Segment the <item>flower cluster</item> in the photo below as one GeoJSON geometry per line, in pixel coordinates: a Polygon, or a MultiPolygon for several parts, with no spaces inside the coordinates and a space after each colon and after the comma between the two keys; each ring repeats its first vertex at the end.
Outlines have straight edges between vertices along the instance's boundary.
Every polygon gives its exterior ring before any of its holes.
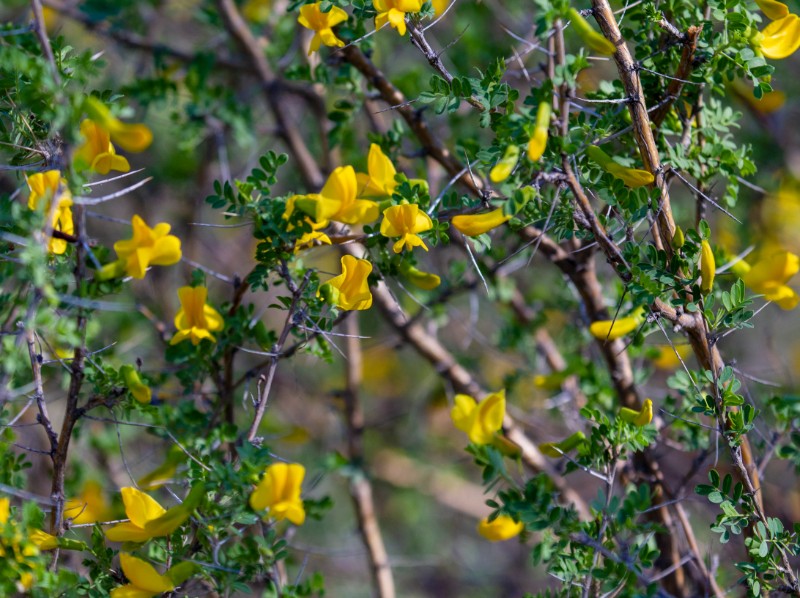
{"type": "MultiPolygon", "coordinates": [[[[334,27],[347,21],[350,16],[341,8],[334,6],[327,11],[322,11],[322,2],[317,2],[313,4],[307,4],[301,7],[298,22],[305,28],[314,32],[310,45],[309,54],[319,50],[321,45],[340,48],[345,46],[345,42],[337,37],[333,30],[334,27]]],[[[420,12],[423,5],[423,0],[375,0],[374,5],[376,12],[375,23],[376,31],[388,23],[402,36],[406,34],[407,29],[406,22],[407,15],[420,12]]]]}

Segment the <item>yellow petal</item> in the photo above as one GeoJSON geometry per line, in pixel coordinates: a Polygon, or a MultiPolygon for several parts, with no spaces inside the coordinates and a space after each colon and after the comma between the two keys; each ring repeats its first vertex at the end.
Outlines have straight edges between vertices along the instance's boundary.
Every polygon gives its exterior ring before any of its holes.
{"type": "Polygon", "coordinates": [[[652,421],[653,415],[653,405],[651,400],[648,397],[644,402],[641,410],[637,411],[627,408],[621,408],[619,416],[622,420],[640,427],[648,424],[652,421]]]}
{"type": "Polygon", "coordinates": [[[712,290],[715,276],[716,268],[714,255],[711,247],[707,240],[701,241],[701,251],[699,263],[701,274],[700,288],[703,295],[709,294],[712,290]]]}
{"type": "Polygon", "coordinates": [[[501,182],[507,179],[511,174],[518,161],[519,153],[519,147],[515,145],[511,145],[506,150],[502,158],[495,165],[490,172],[490,180],[495,183],[501,182]]]}
{"type": "Polygon", "coordinates": [[[612,320],[594,321],[590,326],[590,332],[594,338],[603,341],[613,341],[629,334],[635,331],[641,323],[641,319],[633,316],[629,316],[612,320]]]}
{"type": "Polygon", "coordinates": [[[452,218],[452,226],[466,236],[477,236],[499,226],[509,220],[510,216],[504,215],[502,209],[499,208],[490,212],[472,215],[459,215],[452,218]]]}
{"type": "Polygon", "coordinates": [[[52,550],[58,547],[58,538],[55,536],[38,529],[29,532],[29,540],[41,550],[52,550]]]}
{"type": "Polygon", "coordinates": [[[790,13],[787,5],[781,2],[774,0],[755,0],[762,12],[771,20],[778,20],[784,18],[790,13]]]}
{"type": "Polygon", "coordinates": [[[773,21],[764,28],[761,33],[763,36],[760,43],[761,50],[766,58],[777,59],[783,59],[793,54],[800,46],[800,18],[794,14],[789,14],[783,18],[773,21]]]}
{"type": "Polygon", "coordinates": [[[131,124],[119,123],[119,125],[109,131],[112,141],[124,150],[135,153],[141,152],[148,148],[152,143],[153,137],[151,130],[144,124],[131,124]]]}
{"type": "Polygon", "coordinates": [[[539,161],[545,150],[548,138],[548,133],[551,115],[551,107],[550,103],[545,101],[540,103],[537,110],[537,116],[535,124],[534,132],[529,141],[527,150],[528,158],[533,162],[539,161]]]}
{"type": "Polygon", "coordinates": [[[580,14],[576,9],[570,8],[568,12],[568,17],[577,34],[580,36],[588,48],[593,51],[602,55],[610,56],[615,53],[616,48],[612,42],[599,33],[594,30],[588,22],[580,14]]]}
{"type": "Polygon", "coordinates": [[[173,590],[174,586],[171,580],[167,577],[158,573],[155,568],[145,561],[124,552],[120,554],[120,562],[122,570],[130,582],[137,588],[156,594],[162,593],[173,590]]]}
{"type": "Polygon", "coordinates": [[[511,517],[504,515],[500,515],[490,523],[486,517],[479,522],[477,529],[479,534],[486,539],[493,542],[504,541],[512,538],[520,534],[524,529],[524,525],[520,522],[515,522],[511,517]]]}
{"type": "Polygon", "coordinates": [[[149,521],[156,519],[166,513],[166,510],[156,501],[148,495],[133,487],[125,487],[121,489],[122,500],[125,506],[125,510],[128,517],[134,525],[140,528],[144,528],[149,521]]]}
{"type": "Polygon", "coordinates": [[[110,541],[115,542],[128,542],[143,543],[152,538],[152,536],[146,532],[144,528],[138,526],[131,522],[123,522],[110,528],[105,531],[106,538],[110,541]]]}

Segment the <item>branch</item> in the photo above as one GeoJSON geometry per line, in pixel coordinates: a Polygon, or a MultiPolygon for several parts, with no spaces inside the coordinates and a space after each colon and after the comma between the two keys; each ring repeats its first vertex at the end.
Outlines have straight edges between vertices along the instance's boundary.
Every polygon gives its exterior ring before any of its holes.
{"type": "Polygon", "coordinates": [[[696,51],[698,38],[702,32],[703,26],[690,26],[682,39],[683,44],[683,48],[680,61],[674,76],[670,80],[667,89],[665,100],[652,114],[652,121],[656,128],[660,127],[664,119],[671,109],[673,104],[680,96],[686,80],[690,77],[693,69],[694,56],[696,51]]]}
{"type": "Polygon", "coordinates": [[[427,154],[435,160],[453,177],[472,193],[479,197],[484,197],[485,191],[480,183],[476,181],[453,154],[435,139],[420,112],[413,109],[406,98],[367,57],[361,50],[351,45],[342,49],[342,55],[351,64],[365,77],[368,83],[378,91],[385,102],[401,115],[417,138],[427,154]]]}
{"type": "Polygon", "coordinates": [[[602,32],[617,48],[614,57],[620,78],[628,98],[628,105],[632,121],[633,132],[646,170],[655,176],[655,185],[660,191],[659,205],[655,215],[658,227],[659,235],[654,235],[657,244],[671,255],[672,250],[670,242],[675,232],[675,225],[672,213],[669,193],[664,172],[652,132],[645,98],[638,72],[638,64],[634,61],[625,41],[622,37],[614,14],[607,0],[592,0],[593,14],[602,32]]]}
{"type": "Polygon", "coordinates": [[[363,364],[357,316],[346,320],[346,347],[347,359],[346,372],[347,386],[344,396],[349,459],[354,466],[362,470],[354,472],[350,477],[350,491],[355,507],[360,532],[368,553],[376,593],[379,598],[395,598],[395,587],[391,568],[376,515],[371,485],[363,470],[364,466],[363,441],[364,418],[358,396],[358,390],[361,385],[363,364]]]}
{"type": "Polygon", "coordinates": [[[274,116],[278,129],[278,134],[283,140],[292,156],[296,160],[307,186],[320,189],[324,182],[324,177],[303,139],[299,128],[288,120],[286,114],[287,104],[281,99],[280,88],[264,53],[233,0],[217,0],[216,4],[228,31],[245,53],[255,69],[263,87],[266,100],[274,116]]]}

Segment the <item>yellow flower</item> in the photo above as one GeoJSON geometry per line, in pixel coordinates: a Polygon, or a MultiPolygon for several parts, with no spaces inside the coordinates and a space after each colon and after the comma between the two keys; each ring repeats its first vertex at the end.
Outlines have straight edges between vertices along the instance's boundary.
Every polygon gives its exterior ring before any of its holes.
{"type": "Polygon", "coordinates": [[[654,177],[652,173],[643,170],[626,167],[619,164],[597,146],[591,145],[586,148],[587,155],[603,169],[624,182],[627,187],[636,188],[650,184],[654,181],[654,177]]]}
{"type": "Polygon", "coordinates": [[[786,95],[783,91],[775,90],[763,94],[761,98],[755,98],[752,87],[739,80],[733,80],[728,87],[736,97],[746,104],[755,111],[762,114],[770,114],[779,110],[786,104],[786,95]]]}
{"type": "Polygon", "coordinates": [[[2,497],[4,498],[0,498],[0,525],[5,525],[8,521],[10,514],[10,500],[6,497],[2,497]]]}
{"type": "Polygon", "coordinates": [[[310,44],[309,55],[313,52],[319,49],[321,44],[334,47],[344,47],[345,43],[341,40],[337,38],[332,29],[335,26],[347,20],[348,16],[344,10],[338,7],[332,7],[329,12],[322,12],[320,8],[321,2],[311,4],[307,4],[301,7],[298,22],[304,27],[315,32],[310,44]]]}
{"type": "Polygon", "coordinates": [[[436,17],[437,17],[444,13],[452,0],[432,0],[432,4],[436,17]]]}
{"type": "Polygon", "coordinates": [[[456,394],[450,415],[455,427],[467,434],[471,442],[478,444],[487,444],[491,442],[496,434],[502,427],[505,414],[505,389],[491,394],[479,403],[472,397],[462,394],[456,394]]]}
{"type": "Polygon", "coordinates": [[[242,7],[242,13],[245,18],[250,21],[257,24],[263,24],[268,21],[271,11],[271,0],[248,0],[242,7]]]}
{"type": "Polygon", "coordinates": [[[755,0],[762,12],[771,20],[778,20],[784,18],[789,14],[789,10],[786,4],[773,0],[755,0]]]}
{"type": "Polygon", "coordinates": [[[470,237],[479,235],[497,227],[509,220],[511,216],[503,215],[503,209],[499,208],[490,212],[479,214],[454,216],[451,222],[453,227],[463,234],[470,237]]]}
{"type": "Polygon", "coordinates": [[[191,339],[193,345],[198,345],[204,338],[216,343],[215,337],[210,332],[222,330],[224,326],[224,322],[220,314],[212,307],[206,304],[207,288],[202,286],[194,287],[185,286],[180,288],[178,292],[181,307],[174,319],[174,324],[178,331],[171,340],[169,344],[174,345],[187,339],[191,339]]]}
{"type": "MultiPolygon", "coordinates": [[[[71,193],[66,187],[67,183],[58,170],[51,170],[28,176],[26,180],[29,188],[28,207],[33,210],[42,209],[49,214],[53,198],[57,197],[58,205],[52,217],[51,226],[53,230],[57,230],[70,235],[74,234],[74,226],[71,208],[73,204],[71,193]]],[[[48,245],[49,251],[60,256],[66,251],[67,243],[64,239],[51,238],[48,245]]]]}
{"type": "Polygon", "coordinates": [[[549,102],[544,101],[539,104],[534,128],[534,132],[529,141],[527,151],[528,156],[531,161],[535,162],[539,160],[545,151],[548,138],[548,133],[551,116],[551,106],[549,102]]]}
{"type": "Polygon", "coordinates": [[[351,224],[366,224],[377,220],[380,214],[378,204],[371,200],[357,199],[358,187],[355,171],[352,166],[336,167],[328,178],[320,193],[297,197],[294,203],[300,209],[310,215],[319,224],[331,220],[351,224]]]}
{"type": "Polygon", "coordinates": [[[624,407],[620,409],[619,416],[625,422],[641,427],[651,423],[653,416],[653,405],[651,399],[647,398],[644,402],[641,409],[638,411],[624,407]]]}
{"type": "Polygon", "coordinates": [[[150,404],[152,396],[151,389],[145,384],[141,380],[136,369],[129,365],[124,365],[120,368],[120,372],[128,389],[136,400],[143,404],[150,404]]]}
{"type": "Polygon", "coordinates": [[[590,332],[594,338],[603,341],[613,341],[629,334],[637,329],[642,323],[644,319],[644,309],[638,308],[632,315],[614,320],[600,320],[593,322],[590,326],[590,332]]]}
{"type": "Polygon", "coordinates": [[[488,517],[481,520],[477,526],[477,530],[480,535],[486,539],[493,542],[504,541],[512,538],[520,534],[524,529],[524,524],[521,522],[516,522],[510,517],[506,515],[501,515],[489,522],[488,517]]]}
{"type": "Polygon", "coordinates": [[[159,223],[153,228],[148,227],[140,216],[134,215],[132,219],[133,235],[131,239],[115,242],[114,247],[119,259],[103,267],[98,273],[97,278],[103,280],[120,276],[125,273],[134,278],[142,279],[150,265],[159,265],[164,266],[176,264],[182,258],[180,241],[177,237],[168,234],[171,228],[169,224],[159,223]]]}
{"type": "Polygon", "coordinates": [[[368,277],[372,270],[372,265],[368,260],[360,259],[345,254],[341,259],[342,273],[331,279],[320,288],[320,293],[328,302],[333,303],[343,310],[365,310],[370,308],[372,304],[372,295],[369,289],[368,277]]]}
{"type": "Polygon", "coordinates": [[[154,490],[162,486],[172,479],[177,470],[178,466],[185,462],[187,458],[186,454],[177,445],[173,445],[168,452],[164,462],[153,470],[139,479],[137,483],[140,487],[146,490],[154,490]]]}
{"type": "Polygon", "coordinates": [[[66,502],[64,508],[64,516],[72,519],[72,523],[79,524],[88,524],[109,519],[111,515],[111,509],[103,493],[102,486],[96,480],[90,480],[85,483],[82,491],[79,497],[66,502]]]}
{"type": "Polygon", "coordinates": [[[435,274],[422,271],[406,262],[403,262],[400,267],[401,274],[407,278],[413,284],[419,288],[426,290],[431,290],[437,287],[441,284],[441,278],[435,274]]]}
{"type": "Polygon", "coordinates": [[[402,37],[406,32],[406,25],[405,18],[407,13],[416,13],[420,11],[423,4],[423,0],[374,0],[374,7],[378,14],[375,20],[375,25],[376,29],[380,29],[385,23],[389,22],[398,32],[402,37]]]}
{"type": "Polygon", "coordinates": [[[397,185],[395,179],[396,169],[392,162],[382,151],[379,145],[372,143],[368,155],[368,174],[362,173],[356,173],[359,192],[359,197],[372,198],[380,198],[391,197],[397,185]]]}
{"type": "Polygon", "coordinates": [[[134,542],[141,543],[155,537],[167,536],[183,524],[198,505],[204,493],[203,487],[198,484],[190,492],[183,503],[166,510],[156,501],[148,495],[133,487],[126,487],[121,489],[122,498],[125,508],[126,514],[130,521],[121,523],[107,530],[106,537],[112,542],[134,542]]]}
{"type": "Polygon", "coordinates": [[[114,147],[111,143],[108,131],[90,119],[84,119],[80,125],[80,129],[85,141],[83,145],[76,150],[74,160],[78,170],[88,168],[100,174],[107,174],[111,169],[127,173],[130,169],[130,165],[125,157],[117,155],[114,147]]]}
{"type": "Polygon", "coordinates": [[[90,118],[97,126],[108,132],[112,141],[125,150],[134,153],[142,152],[150,146],[153,138],[152,133],[145,124],[132,124],[124,123],[112,115],[108,108],[98,99],[91,96],[85,99],[84,107],[90,118]]]}
{"type": "Polygon", "coordinates": [[[57,537],[41,530],[30,530],[28,539],[40,550],[52,550],[57,548],[59,544],[57,537]]]}
{"type": "Polygon", "coordinates": [[[762,258],[752,266],[743,261],[738,262],[730,268],[735,274],[739,275],[747,286],[755,292],[764,295],[767,300],[777,303],[781,308],[787,310],[794,309],[800,300],[796,292],[786,284],[800,269],[800,257],[788,251],[779,251],[762,258]]]}
{"type": "Polygon", "coordinates": [[[256,511],[268,510],[268,516],[277,521],[287,519],[295,525],[302,525],[305,520],[305,512],[302,500],[300,496],[302,483],[305,473],[305,468],[300,464],[274,463],[267,468],[264,475],[250,497],[249,504],[256,511]]]}
{"type": "Polygon", "coordinates": [[[511,145],[506,150],[503,156],[495,165],[490,172],[490,180],[495,183],[499,183],[507,179],[511,174],[518,161],[519,155],[519,147],[515,145],[511,145]]]}
{"type": "MultiPolygon", "coordinates": [[[[331,241],[327,234],[323,233],[320,229],[325,228],[328,224],[327,220],[317,223],[310,218],[306,217],[305,222],[309,224],[312,229],[310,232],[305,233],[295,242],[294,253],[297,254],[300,250],[314,246],[318,244],[326,244],[330,245],[331,241]]],[[[298,199],[302,199],[304,196],[295,195],[288,198],[282,219],[289,220],[295,209],[295,204],[298,199]]],[[[290,223],[286,227],[286,231],[291,231],[296,227],[290,223]]]]}
{"type": "Polygon", "coordinates": [[[384,218],[381,224],[380,231],[382,235],[389,238],[400,237],[398,241],[394,243],[393,248],[394,253],[400,253],[403,249],[412,250],[414,246],[419,246],[428,251],[427,247],[417,233],[423,232],[431,229],[433,225],[430,217],[415,204],[402,204],[387,208],[384,212],[384,218]]]}
{"type": "Polygon", "coordinates": [[[563,440],[559,442],[551,442],[540,444],[538,447],[541,452],[548,457],[557,458],[570,451],[576,448],[580,445],[585,442],[586,438],[583,432],[578,431],[563,440]]]}
{"type": "Polygon", "coordinates": [[[793,54],[800,46],[800,18],[794,14],[788,14],[787,16],[771,22],[764,28],[756,38],[759,47],[765,57],[776,60],[785,58],[793,54]]]}
{"type": "Polygon", "coordinates": [[[150,598],[174,590],[175,586],[169,576],[159,574],[155,568],[145,561],[137,558],[127,553],[120,553],[120,565],[129,583],[123,586],[115,588],[111,591],[111,598],[150,598]]]}
{"type": "Polygon", "coordinates": [[[673,370],[679,366],[680,362],[679,358],[685,361],[691,354],[691,349],[689,345],[678,345],[674,347],[667,345],[660,345],[655,348],[657,352],[651,359],[652,364],[658,369],[665,370],[673,370]]]}
{"type": "Polygon", "coordinates": [[[702,240],[700,257],[699,261],[699,265],[701,273],[700,289],[703,296],[708,294],[712,291],[716,270],[715,259],[712,248],[707,240],[702,240]]]}
{"type": "Polygon", "coordinates": [[[582,39],[589,49],[602,55],[610,56],[614,54],[616,50],[615,45],[609,40],[599,33],[594,30],[588,22],[580,14],[575,8],[568,9],[568,16],[576,32],[582,39]]]}

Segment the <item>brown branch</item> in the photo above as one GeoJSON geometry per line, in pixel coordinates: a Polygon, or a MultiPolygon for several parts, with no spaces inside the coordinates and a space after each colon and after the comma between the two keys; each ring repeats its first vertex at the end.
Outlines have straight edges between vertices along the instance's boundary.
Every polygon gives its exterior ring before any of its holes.
{"type": "Polygon", "coordinates": [[[385,102],[401,115],[417,138],[427,154],[435,160],[453,177],[458,177],[457,181],[478,197],[484,197],[484,190],[482,185],[467,172],[459,160],[453,156],[451,152],[436,140],[420,112],[411,107],[403,93],[394,86],[386,77],[364,54],[360,49],[355,46],[349,45],[342,49],[342,56],[364,76],[368,83],[378,91],[385,102]]]}
{"type": "MultiPolygon", "coordinates": [[[[487,394],[467,370],[459,364],[451,353],[445,349],[437,339],[429,334],[419,322],[411,320],[397,302],[384,282],[380,281],[372,290],[373,301],[388,322],[401,336],[409,344],[434,367],[438,374],[450,382],[456,392],[467,394],[479,400],[487,394]]],[[[523,462],[536,472],[543,472],[551,478],[556,488],[560,491],[565,502],[572,503],[581,518],[586,519],[590,518],[589,510],[583,500],[545,458],[510,415],[506,414],[503,426],[504,435],[519,447],[523,462]]],[[[355,250],[349,246],[344,246],[344,250],[350,252],[355,250]]]]}
{"type": "Polygon", "coordinates": [[[392,598],[396,595],[392,572],[375,511],[372,487],[364,471],[363,436],[364,418],[358,395],[362,379],[363,362],[359,334],[357,313],[355,317],[347,318],[345,325],[347,335],[346,344],[346,373],[347,387],[344,394],[346,423],[348,442],[348,456],[351,463],[362,471],[355,472],[350,478],[350,493],[353,500],[359,525],[359,529],[368,554],[376,595],[380,598],[392,598]]]}
{"type": "Polygon", "coordinates": [[[593,14],[602,32],[617,47],[614,58],[628,101],[628,106],[632,121],[633,132],[646,170],[652,173],[655,178],[654,184],[661,191],[656,217],[657,229],[653,231],[656,245],[671,255],[672,250],[670,242],[675,232],[675,225],[672,213],[669,193],[663,169],[651,127],[645,98],[638,71],[638,66],[621,35],[615,16],[607,0],[592,0],[593,14]]]}
{"type": "Polygon", "coordinates": [[[652,114],[651,119],[656,128],[660,127],[664,119],[672,108],[673,104],[680,96],[686,81],[691,75],[693,69],[694,57],[697,46],[698,39],[704,26],[700,26],[690,26],[682,39],[683,47],[680,61],[674,76],[670,80],[667,89],[665,100],[652,114]]]}
{"type": "Polygon", "coordinates": [[[288,288],[292,293],[292,301],[289,307],[283,328],[278,340],[271,350],[272,355],[262,391],[256,405],[256,411],[247,435],[247,440],[251,442],[256,438],[261,421],[266,411],[267,404],[282,350],[294,325],[294,320],[304,290],[310,281],[312,270],[308,271],[298,287],[291,279],[284,264],[281,275],[286,282],[288,288]]]}
{"type": "MultiPolygon", "coordinates": [[[[37,353],[35,346],[35,337],[33,329],[29,327],[26,330],[26,336],[29,356],[34,379],[35,399],[39,413],[36,421],[42,425],[46,433],[50,443],[50,449],[49,454],[52,460],[58,444],[58,437],[53,427],[48,413],[47,406],[45,401],[41,371],[41,355],[37,353]]],[[[38,303],[36,299],[33,304],[38,303]]]]}
{"type": "Polygon", "coordinates": [[[315,189],[321,187],[324,181],[323,175],[317,164],[316,160],[309,150],[297,125],[289,121],[286,114],[287,106],[280,93],[280,87],[263,51],[233,0],[217,0],[216,4],[228,31],[244,52],[256,71],[263,87],[265,98],[274,116],[278,129],[278,134],[282,139],[299,167],[306,185],[315,189]]]}
{"type": "Polygon", "coordinates": [[[56,87],[61,87],[61,76],[52,49],[47,33],[41,0],[31,0],[31,7],[34,19],[36,35],[38,39],[44,55],[51,67],[53,77],[56,87]]]}
{"type": "MultiPolygon", "coordinates": [[[[419,29],[413,21],[409,20],[407,27],[413,45],[421,51],[429,63],[448,83],[452,82],[454,78],[444,65],[441,59],[440,54],[435,52],[427,41],[423,31],[419,29]]],[[[485,111],[484,105],[476,98],[471,95],[463,99],[481,112],[485,111]]]]}

